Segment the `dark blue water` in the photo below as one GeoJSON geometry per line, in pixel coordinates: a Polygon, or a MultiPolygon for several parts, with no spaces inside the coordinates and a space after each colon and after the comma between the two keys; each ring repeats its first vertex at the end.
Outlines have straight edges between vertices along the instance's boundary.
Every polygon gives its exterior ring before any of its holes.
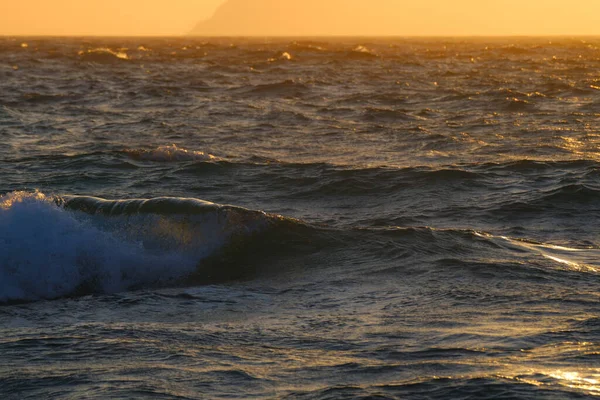
{"type": "Polygon", "coordinates": [[[4,399],[157,398],[270,398],[551,399],[600,396],[600,74],[600,40],[596,38],[482,39],[276,39],[121,39],[1,38],[0,45],[0,397],[4,399]]]}

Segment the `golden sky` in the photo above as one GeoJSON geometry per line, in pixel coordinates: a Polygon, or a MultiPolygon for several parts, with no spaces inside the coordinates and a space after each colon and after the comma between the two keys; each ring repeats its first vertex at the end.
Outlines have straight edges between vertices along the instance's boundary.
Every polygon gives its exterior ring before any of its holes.
{"type": "Polygon", "coordinates": [[[600,35],[600,0],[293,0],[0,0],[0,34],[7,35],[177,35],[187,33],[200,21],[208,19],[217,11],[215,19],[203,28],[203,34],[307,35],[350,34],[363,35],[566,35],[572,34],[600,35]]]}

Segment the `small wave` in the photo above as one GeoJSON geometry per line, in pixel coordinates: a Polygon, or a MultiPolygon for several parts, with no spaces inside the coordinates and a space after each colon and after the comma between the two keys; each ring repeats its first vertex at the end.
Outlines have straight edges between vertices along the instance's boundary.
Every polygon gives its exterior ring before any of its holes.
{"type": "Polygon", "coordinates": [[[387,108],[367,107],[365,110],[364,118],[369,121],[423,121],[428,119],[426,118],[410,114],[407,110],[387,108]]]}
{"type": "Polygon", "coordinates": [[[135,149],[137,150],[125,150],[124,152],[133,159],[145,161],[167,162],[192,161],[217,161],[220,159],[213,155],[199,151],[193,151],[178,147],[174,144],[169,146],[161,146],[152,150],[135,149]]]}
{"type": "Polygon", "coordinates": [[[121,60],[129,60],[129,57],[127,53],[123,51],[114,51],[108,48],[96,48],[83,51],[79,51],[78,54],[82,60],[90,62],[103,63],[110,63],[115,62],[121,60]]]}
{"type": "Polygon", "coordinates": [[[357,45],[349,54],[350,56],[356,58],[356,57],[361,58],[378,58],[379,56],[374,52],[366,47],[362,45],[357,45]]]}
{"type": "Polygon", "coordinates": [[[574,205],[574,204],[581,205],[591,203],[596,206],[600,201],[600,188],[596,188],[581,184],[568,184],[545,193],[543,197],[538,200],[539,205],[552,205],[563,204],[574,205]]]}
{"type": "Polygon", "coordinates": [[[293,59],[292,55],[288,52],[281,52],[275,55],[275,56],[268,59],[269,62],[285,61],[289,61],[293,60],[293,59]]]}
{"type": "Polygon", "coordinates": [[[326,43],[305,41],[296,41],[291,43],[289,47],[293,49],[298,51],[315,52],[321,52],[325,51],[325,47],[326,43]]]}
{"type": "Polygon", "coordinates": [[[309,90],[308,86],[302,83],[297,82],[293,80],[285,80],[285,81],[274,83],[257,85],[250,89],[248,92],[252,94],[261,95],[273,95],[286,96],[299,97],[305,94],[309,90]]]}
{"type": "MultiPolygon", "coordinates": [[[[483,184],[484,174],[458,168],[444,168],[440,169],[424,167],[418,168],[403,168],[399,169],[378,167],[357,169],[341,169],[328,165],[314,164],[303,168],[310,168],[319,173],[319,178],[312,174],[306,175],[289,173],[284,177],[279,177],[272,182],[284,186],[291,197],[305,197],[323,198],[323,196],[369,196],[373,193],[378,193],[382,195],[395,193],[417,187],[423,188],[427,186],[436,187],[443,185],[453,186],[468,185],[472,187],[483,184]]],[[[287,165],[287,168],[298,168],[294,165],[287,165]]]]}
{"type": "Polygon", "coordinates": [[[531,111],[534,107],[533,103],[529,101],[516,98],[506,98],[507,103],[506,106],[506,110],[512,112],[520,112],[531,111]]]}
{"type": "Polygon", "coordinates": [[[504,54],[515,55],[523,55],[530,54],[535,52],[535,48],[533,47],[522,47],[512,44],[510,45],[501,47],[497,49],[500,53],[504,54]]]}
{"type": "Polygon", "coordinates": [[[344,50],[340,49],[332,52],[333,59],[340,62],[349,61],[366,61],[379,59],[381,57],[379,55],[366,47],[362,45],[358,45],[353,48],[348,50],[344,50]]]}
{"type": "Polygon", "coordinates": [[[23,100],[29,103],[49,103],[58,102],[70,99],[70,96],[66,94],[45,94],[34,92],[26,93],[22,95],[23,100]]]}
{"type": "Polygon", "coordinates": [[[552,172],[560,172],[566,170],[588,170],[586,169],[596,170],[596,164],[594,161],[584,160],[552,161],[541,161],[525,159],[520,159],[522,160],[511,161],[503,163],[490,163],[482,164],[476,168],[486,172],[505,172],[530,173],[534,174],[552,172]]]}
{"type": "Polygon", "coordinates": [[[516,199],[510,198],[505,202],[494,208],[493,212],[499,213],[503,215],[507,218],[524,218],[528,216],[535,216],[549,212],[556,213],[560,213],[571,218],[581,217],[585,212],[596,211],[600,203],[600,189],[595,187],[580,183],[568,184],[558,186],[551,189],[534,192],[527,198],[522,198],[516,199]]]}

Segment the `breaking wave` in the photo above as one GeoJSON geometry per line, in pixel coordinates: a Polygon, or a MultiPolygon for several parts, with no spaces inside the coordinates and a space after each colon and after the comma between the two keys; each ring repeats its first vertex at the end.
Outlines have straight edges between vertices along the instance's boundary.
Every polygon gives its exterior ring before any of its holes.
{"type": "MultiPolygon", "coordinates": [[[[23,302],[99,293],[112,293],[135,289],[223,282],[245,278],[261,272],[252,268],[268,270],[268,259],[316,255],[321,256],[340,247],[351,252],[356,260],[385,256],[382,271],[398,270],[407,275],[411,273],[404,261],[390,269],[390,263],[419,256],[427,262],[422,268],[490,269],[485,264],[464,262],[465,258],[477,259],[482,251],[497,259],[524,258],[546,271],[574,271],[597,274],[600,270],[596,262],[599,252],[598,248],[572,248],[517,239],[468,230],[454,229],[383,227],[379,228],[357,227],[330,228],[308,225],[299,220],[233,206],[220,205],[192,198],[165,198],[122,200],[108,200],[84,196],[48,196],[40,192],[13,192],[0,197],[0,303],[23,302]]],[[[492,267],[494,274],[510,274],[511,270],[492,267]]],[[[536,268],[523,270],[536,276],[536,268]]]]}
{"type": "Polygon", "coordinates": [[[210,278],[208,270],[203,270],[203,261],[225,249],[232,250],[231,246],[243,246],[244,240],[249,240],[280,218],[263,213],[230,206],[222,206],[194,199],[181,199],[163,198],[148,200],[111,201],[90,197],[52,197],[39,192],[12,192],[0,198],[0,302],[30,301],[93,293],[108,293],[143,287],[171,285],[193,274],[199,274],[198,278],[210,278]]]}

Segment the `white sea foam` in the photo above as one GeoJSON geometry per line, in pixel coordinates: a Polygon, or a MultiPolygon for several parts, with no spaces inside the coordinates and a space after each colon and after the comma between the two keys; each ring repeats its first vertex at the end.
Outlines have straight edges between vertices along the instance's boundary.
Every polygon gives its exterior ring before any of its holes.
{"type": "Polygon", "coordinates": [[[280,53],[279,53],[274,57],[268,59],[269,62],[284,61],[289,61],[293,59],[292,55],[290,53],[286,52],[282,52],[280,53]]]}
{"type": "Polygon", "coordinates": [[[375,55],[375,53],[366,47],[362,45],[357,45],[353,50],[354,52],[361,53],[370,54],[375,55]]]}

